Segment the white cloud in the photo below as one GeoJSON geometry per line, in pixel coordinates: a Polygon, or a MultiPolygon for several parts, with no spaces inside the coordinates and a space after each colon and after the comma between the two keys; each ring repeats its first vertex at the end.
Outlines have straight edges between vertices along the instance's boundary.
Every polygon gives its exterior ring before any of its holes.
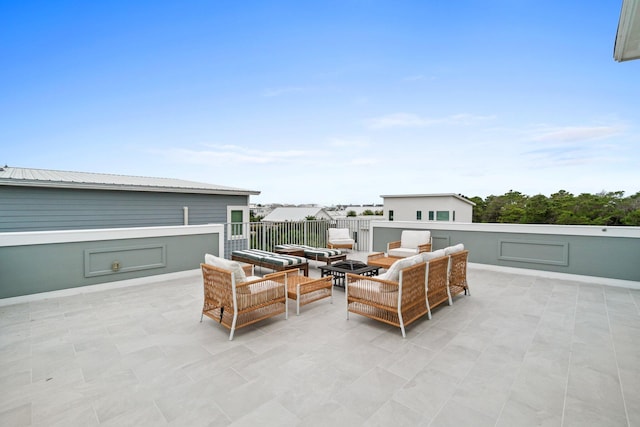
{"type": "Polygon", "coordinates": [[[621,134],[624,130],[623,126],[616,125],[611,126],[571,126],[540,130],[539,132],[531,137],[531,141],[554,142],[574,142],[596,140],[607,138],[621,134]]]}
{"type": "Polygon", "coordinates": [[[387,128],[410,127],[426,127],[436,125],[469,125],[481,121],[492,120],[496,116],[485,116],[462,113],[438,118],[422,117],[416,114],[406,113],[394,113],[391,114],[367,120],[368,127],[372,129],[383,129],[387,128]]]}

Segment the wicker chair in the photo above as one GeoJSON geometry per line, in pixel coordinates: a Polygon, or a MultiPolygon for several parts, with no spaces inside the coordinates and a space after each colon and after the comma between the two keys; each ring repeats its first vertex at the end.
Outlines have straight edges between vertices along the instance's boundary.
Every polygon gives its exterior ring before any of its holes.
{"type": "Polygon", "coordinates": [[[329,228],[327,231],[327,247],[330,249],[338,249],[342,248],[347,249],[355,249],[355,240],[350,236],[350,232],[348,228],[329,228]]]}
{"type": "Polygon", "coordinates": [[[387,243],[387,254],[392,257],[406,257],[415,255],[424,252],[430,252],[432,248],[431,237],[430,231],[422,230],[403,230],[401,236],[401,240],[387,243]]]}
{"type": "Polygon", "coordinates": [[[286,285],[287,287],[288,298],[296,300],[296,315],[300,314],[300,307],[313,302],[327,297],[331,299],[331,303],[333,303],[333,276],[327,276],[317,279],[310,278],[304,275],[302,271],[298,269],[292,269],[284,272],[284,274],[280,273],[273,273],[264,276],[264,279],[270,279],[286,285]]]}
{"type": "Polygon", "coordinates": [[[467,270],[468,250],[463,250],[461,251],[449,254],[450,262],[449,260],[448,279],[450,292],[452,297],[461,293],[464,292],[465,295],[471,295],[467,281],[467,270]]]}
{"type": "Polygon", "coordinates": [[[378,277],[367,277],[348,273],[345,288],[347,303],[347,320],[350,312],[355,313],[395,326],[400,327],[403,337],[406,337],[405,327],[427,313],[425,279],[426,265],[423,261],[400,270],[398,282],[378,277]]]}
{"type": "Polygon", "coordinates": [[[428,316],[431,320],[431,310],[446,301],[452,306],[452,301],[448,285],[448,276],[449,256],[441,256],[436,258],[430,259],[427,263],[427,277],[426,286],[427,290],[426,301],[428,309],[428,316]]]}
{"type": "MultiPolygon", "coordinates": [[[[201,318],[201,323],[204,316],[210,317],[230,330],[229,340],[232,340],[236,329],[249,325],[270,317],[285,313],[285,320],[288,316],[286,286],[274,279],[252,278],[245,282],[237,283],[232,271],[205,264],[201,264],[204,286],[204,301],[201,318]]],[[[284,275],[286,273],[282,272],[273,275],[284,275]]]]}

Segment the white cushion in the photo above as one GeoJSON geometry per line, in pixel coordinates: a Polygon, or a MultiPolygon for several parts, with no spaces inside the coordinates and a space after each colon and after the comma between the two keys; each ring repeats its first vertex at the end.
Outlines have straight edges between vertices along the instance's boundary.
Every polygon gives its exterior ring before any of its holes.
{"type": "Polygon", "coordinates": [[[242,283],[247,281],[246,275],[240,264],[238,262],[222,258],[209,254],[205,254],[205,263],[219,268],[227,270],[233,273],[235,280],[235,284],[242,283]]]}
{"type": "Polygon", "coordinates": [[[439,249],[439,250],[431,252],[424,252],[419,254],[418,256],[420,256],[422,261],[428,262],[431,260],[442,257],[446,256],[445,250],[443,249],[439,249]]]}
{"type": "Polygon", "coordinates": [[[453,246],[450,246],[444,249],[446,255],[449,255],[460,252],[464,250],[464,245],[461,243],[453,246]]]}
{"type": "Polygon", "coordinates": [[[401,247],[409,249],[417,249],[419,245],[429,243],[430,239],[430,231],[422,230],[403,230],[401,236],[401,247]]]}
{"type": "Polygon", "coordinates": [[[350,239],[349,230],[348,228],[329,228],[328,231],[329,241],[333,242],[337,239],[350,239]]]}
{"type": "Polygon", "coordinates": [[[417,264],[423,261],[419,255],[415,255],[407,258],[403,258],[396,261],[391,265],[387,272],[377,277],[387,280],[396,282],[399,281],[399,277],[400,271],[406,268],[417,264]]]}
{"type": "Polygon", "coordinates": [[[405,257],[416,255],[419,251],[416,249],[399,248],[395,248],[393,249],[389,249],[389,256],[392,256],[400,258],[407,258],[405,257]]]}

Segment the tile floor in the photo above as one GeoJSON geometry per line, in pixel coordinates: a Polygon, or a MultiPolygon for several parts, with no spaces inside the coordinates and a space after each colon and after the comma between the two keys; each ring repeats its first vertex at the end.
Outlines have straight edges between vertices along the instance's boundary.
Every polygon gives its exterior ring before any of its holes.
{"type": "Polygon", "coordinates": [[[5,426],[272,426],[529,426],[639,426],[640,422],[640,291],[470,268],[469,275],[472,296],[458,296],[452,305],[436,309],[432,320],[423,319],[408,327],[405,340],[398,329],[355,315],[345,321],[344,291],[335,289],[333,305],[326,299],[304,307],[297,317],[291,300],[289,320],[279,317],[238,331],[230,343],[227,331],[207,318],[199,324],[203,288],[199,276],[144,285],[0,307],[0,425],[5,426]]]}

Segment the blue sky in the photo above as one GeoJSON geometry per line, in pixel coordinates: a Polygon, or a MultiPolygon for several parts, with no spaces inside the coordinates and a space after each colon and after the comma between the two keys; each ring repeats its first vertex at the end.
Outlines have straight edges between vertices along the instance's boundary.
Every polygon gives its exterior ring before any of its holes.
{"type": "Polygon", "coordinates": [[[485,0],[481,1],[325,1],[35,2],[0,1],[0,163],[11,166],[177,178],[262,191],[250,201],[258,203],[382,203],[381,194],[452,193],[483,197],[515,190],[529,195],[550,194],[563,189],[575,194],[623,190],[628,196],[639,191],[640,117],[640,61],[614,62],[613,47],[622,1],[485,0]]]}

